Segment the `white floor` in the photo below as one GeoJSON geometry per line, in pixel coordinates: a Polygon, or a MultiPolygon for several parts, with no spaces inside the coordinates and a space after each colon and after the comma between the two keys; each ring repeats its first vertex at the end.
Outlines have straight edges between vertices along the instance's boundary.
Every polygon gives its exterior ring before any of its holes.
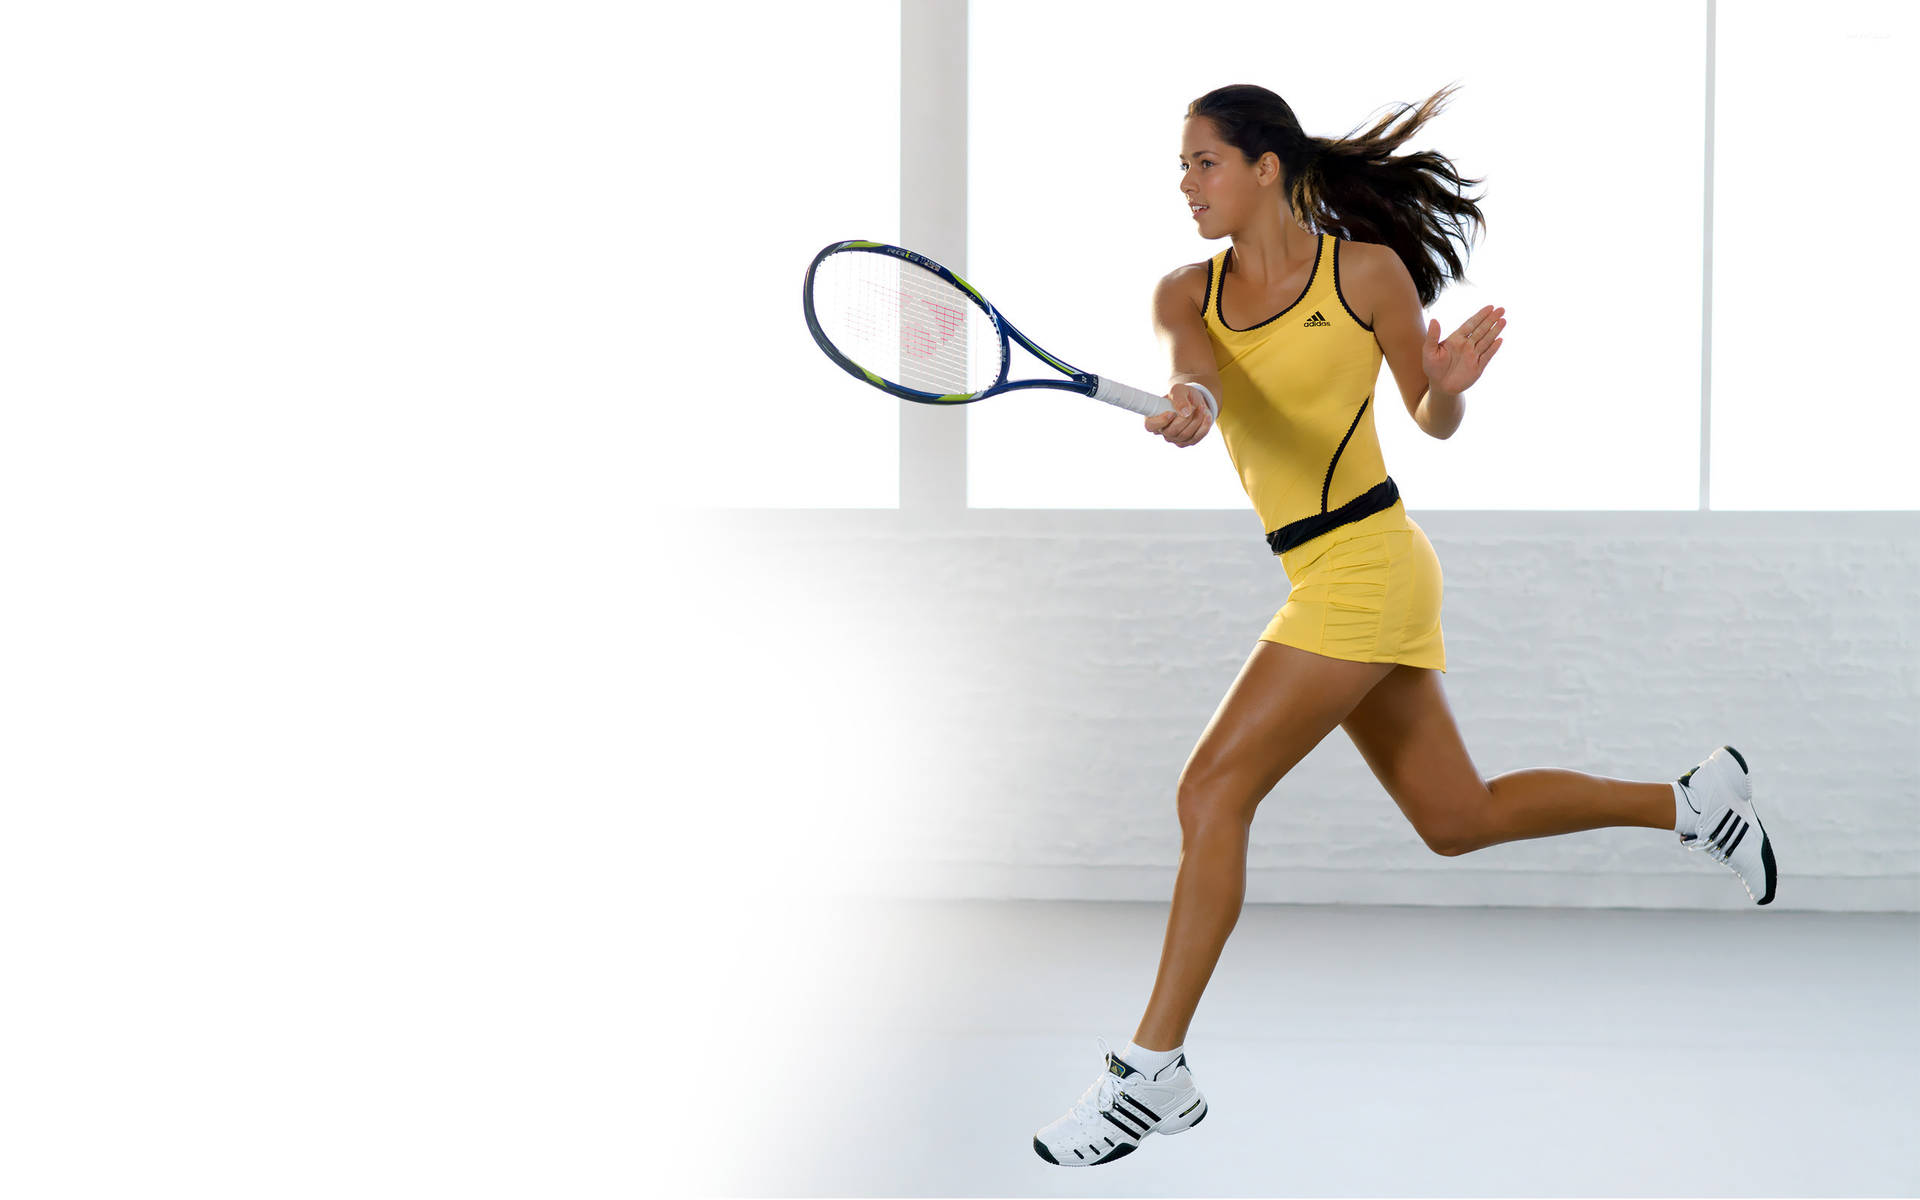
{"type": "Polygon", "coordinates": [[[746,985],[712,997],[681,1061],[710,1064],[685,1097],[686,1128],[663,1131],[674,1188],[716,1195],[1911,1196],[1920,1193],[1920,915],[1248,905],[1226,947],[1187,1039],[1189,1061],[1212,1109],[1204,1125],[1178,1136],[1151,1135],[1131,1157],[1077,1171],[1045,1164],[1031,1149],[1032,1132],[1062,1112],[1102,1070],[1096,1034],[1121,1049],[1133,1032],[1152,983],[1167,914],[1164,903],[838,901],[777,905],[741,931],[746,985]]]}

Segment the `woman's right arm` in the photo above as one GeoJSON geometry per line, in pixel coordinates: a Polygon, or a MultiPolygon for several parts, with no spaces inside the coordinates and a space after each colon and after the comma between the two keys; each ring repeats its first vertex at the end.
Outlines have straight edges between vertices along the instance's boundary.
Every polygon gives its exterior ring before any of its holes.
{"type": "Polygon", "coordinates": [[[1213,421],[1204,401],[1184,384],[1197,384],[1208,389],[1219,405],[1225,403],[1210,341],[1198,303],[1193,296],[1194,272],[1204,270],[1204,265],[1180,267],[1160,280],[1153,297],[1153,313],[1156,332],[1171,357],[1172,372],[1166,397],[1174,406],[1170,412],[1147,418],[1145,428],[1180,446],[1190,445],[1202,439],[1213,421]]]}

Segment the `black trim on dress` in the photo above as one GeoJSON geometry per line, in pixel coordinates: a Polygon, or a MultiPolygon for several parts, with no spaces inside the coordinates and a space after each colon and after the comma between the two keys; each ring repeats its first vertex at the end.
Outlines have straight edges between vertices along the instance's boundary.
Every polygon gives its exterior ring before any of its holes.
{"type": "Polygon", "coordinates": [[[1371,333],[1372,327],[1360,319],[1348,303],[1340,286],[1340,243],[1336,240],[1333,264],[1333,271],[1335,290],[1342,306],[1361,328],[1371,333]]]}
{"type": "Polygon", "coordinates": [[[1315,263],[1306,285],[1298,297],[1278,313],[1248,329],[1236,329],[1224,321],[1222,299],[1224,291],[1225,264],[1224,256],[1231,253],[1231,247],[1223,253],[1220,286],[1215,298],[1214,310],[1217,319],[1222,327],[1232,332],[1253,332],[1277,320],[1300,305],[1311,291],[1317,278],[1327,241],[1332,235],[1320,234],[1317,238],[1315,263]]]}

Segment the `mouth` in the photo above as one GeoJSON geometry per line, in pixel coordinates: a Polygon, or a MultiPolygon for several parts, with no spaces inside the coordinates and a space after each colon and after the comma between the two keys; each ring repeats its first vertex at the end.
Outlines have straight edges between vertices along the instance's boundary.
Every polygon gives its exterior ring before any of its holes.
{"type": "Polygon", "coordinates": [[[1190,203],[1191,214],[1196,218],[1202,213],[1208,210],[1210,206],[1190,203]]]}

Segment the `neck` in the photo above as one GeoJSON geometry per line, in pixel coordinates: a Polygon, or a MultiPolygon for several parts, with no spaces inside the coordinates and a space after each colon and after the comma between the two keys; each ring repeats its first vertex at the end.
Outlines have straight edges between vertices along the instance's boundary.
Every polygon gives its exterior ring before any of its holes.
{"type": "Polygon", "coordinates": [[[1305,228],[1290,215],[1275,215],[1274,220],[1261,222],[1257,227],[1234,234],[1231,257],[1233,271],[1255,286],[1262,286],[1282,279],[1296,272],[1301,262],[1312,258],[1317,249],[1318,236],[1305,228]]]}

